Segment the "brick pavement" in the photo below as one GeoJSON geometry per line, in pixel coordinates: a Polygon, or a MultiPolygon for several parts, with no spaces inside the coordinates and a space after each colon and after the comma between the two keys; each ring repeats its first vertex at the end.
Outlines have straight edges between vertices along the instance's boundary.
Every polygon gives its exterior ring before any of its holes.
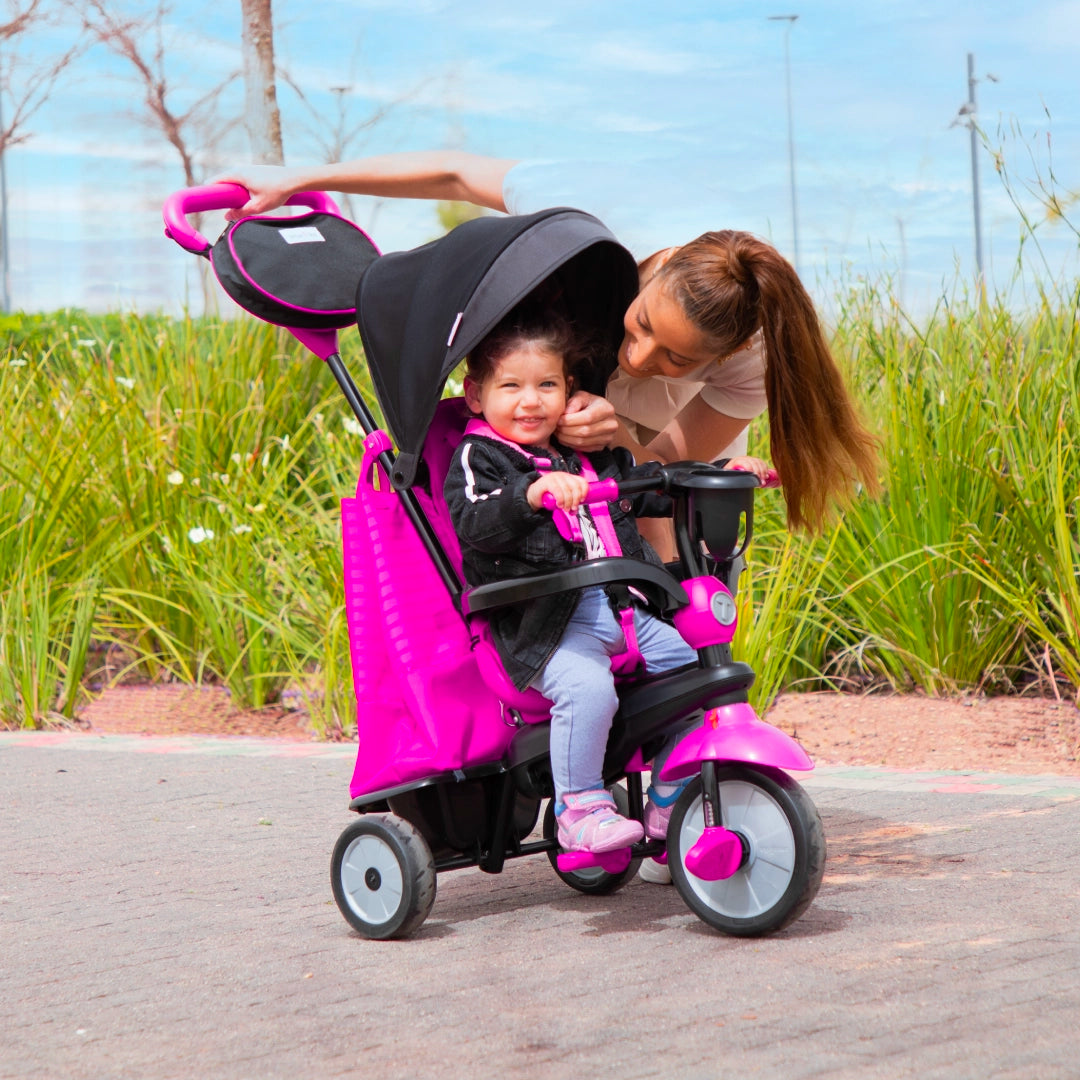
{"type": "Polygon", "coordinates": [[[511,863],[499,877],[466,870],[441,876],[435,909],[415,939],[369,943],[352,934],[329,896],[331,846],[345,823],[352,748],[262,741],[0,734],[0,1078],[108,1078],[487,1077],[558,1078],[607,1072],[623,1077],[948,1078],[1073,1078],[1080,1075],[1080,868],[1080,779],[825,768],[806,781],[824,818],[831,856],[819,898],[799,923],[771,939],[739,941],[713,933],[689,913],[673,889],[635,882],[611,898],[584,898],[560,883],[543,857],[511,863]]]}

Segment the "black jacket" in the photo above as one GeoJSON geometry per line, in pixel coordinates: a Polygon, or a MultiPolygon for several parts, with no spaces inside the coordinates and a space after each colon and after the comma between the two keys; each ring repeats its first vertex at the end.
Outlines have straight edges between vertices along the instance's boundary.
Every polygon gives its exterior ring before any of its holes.
{"type": "MultiPolygon", "coordinates": [[[[454,455],[444,485],[444,497],[461,543],[465,580],[473,586],[546,571],[559,570],[585,557],[583,544],[566,541],[558,532],[551,511],[531,509],[526,498],[526,490],[540,475],[529,456],[509,446],[478,435],[467,435],[454,455]]],[[[575,590],[492,612],[488,617],[495,643],[509,677],[519,690],[528,685],[554,652],[576,607],[579,592],[575,590]]],[[[623,555],[661,565],[660,559],[638,532],[636,516],[671,516],[672,504],[668,497],[647,493],[607,504],[623,555]]],[[[591,452],[588,457],[599,478],[626,479],[638,471],[626,450],[591,452]]],[[[551,458],[554,471],[582,472],[580,460],[573,451],[559,446],[552,452],[535,449],[536,455],[551,458]]]]}

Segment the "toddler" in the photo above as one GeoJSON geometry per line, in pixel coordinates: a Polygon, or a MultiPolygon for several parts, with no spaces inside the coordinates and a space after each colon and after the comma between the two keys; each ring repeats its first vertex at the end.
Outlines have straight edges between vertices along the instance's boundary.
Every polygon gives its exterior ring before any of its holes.
{"type": "MultiPolygon", "coordinates": [[[[584,504],[588,482],[581,472],[594,470],[597,478],[625,478],[633,469],[627,451],[595,451],[586,459],[552,438],[573,387],[572,371],[589,357],[565,320],[551,314],[531,317],[511,314],[470,354],[463,392],[474,416],[449,468],[443,492],[461,543],[465,576],[471,586],[565,567],[573,562],[612,554],[608,516],[621,555],[659,564],[659,559],[637,531],[636,516],[670,516],[669,498],[652,494],[612,502],[592,513],[584,504]],[[558,511],[575,517],[581,541],[565,539],[554,521],[558,511]],[[544,494],[551,494],[558,510],[544,509],[544,494]]],[[[633,636],[647,673],[653,674],[696,663],[696,655],[672,626],[636,607],[627,631],[601,586],[535,599],[490,615],[493,638],[507,674],[519,690],[531,685],[552,702],[550,744],[560,847],[568,851],[606,852],[636,843],[644,834],[664,838],[673,803],[682,785],[651,785],[644,827],[618,814],[612,796],[603,786],[602,767],[609,732],[618,703],[610,660],[633,646],[633,636]]],[[[758,472],[765,465],[753,458],[728,463],[758,472]]],[[[654,763],[655,776],[671,748],[667,745],[654,763]]]]}

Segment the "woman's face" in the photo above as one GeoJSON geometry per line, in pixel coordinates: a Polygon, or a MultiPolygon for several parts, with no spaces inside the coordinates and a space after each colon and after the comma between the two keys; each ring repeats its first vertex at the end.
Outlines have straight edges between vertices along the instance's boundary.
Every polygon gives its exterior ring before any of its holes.
{"type": "Polygon", "coordinates": [[[716,357],[715,352],[709,348],[704,335],[690,323],[678,302],[669,295],[655,276],[649,280],[628,308],[624,320],[625,335],[618,353],[618,366],[630,377],[643,378],[659,375],[678,378],[716,357]]]}

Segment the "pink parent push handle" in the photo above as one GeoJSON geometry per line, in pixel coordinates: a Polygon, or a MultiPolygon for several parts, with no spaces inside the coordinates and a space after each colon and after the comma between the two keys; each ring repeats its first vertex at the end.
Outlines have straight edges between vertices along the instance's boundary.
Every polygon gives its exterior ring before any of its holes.
{"type": "MultiPolygon", "coordinates": [[[[186,215],[207,211],[240,208],[251,198],[247,189],[238,184],[222,183],[189,188],[176,192],[166,200],[163,209],[166,236],[172,239],[185,249],[203,255],[212,245],[188,221],[186,215]]],[[[314,210],[340,216],[340,212],[335,202],[325,192],[307,191],[295,194],[286,201],[286,205],[306,206],[314,210]]]]}

